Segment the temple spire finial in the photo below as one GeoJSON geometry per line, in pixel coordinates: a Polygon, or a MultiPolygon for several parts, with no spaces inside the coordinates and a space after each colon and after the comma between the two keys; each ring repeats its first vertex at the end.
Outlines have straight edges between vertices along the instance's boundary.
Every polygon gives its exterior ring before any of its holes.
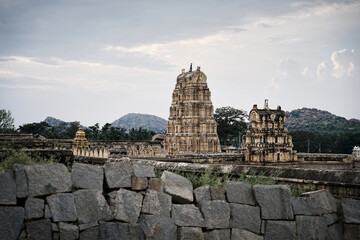
{"type": "Polygon", "coordinates": [[[192,62],[190,65],[190,72],[192,72],[192,62]]]}

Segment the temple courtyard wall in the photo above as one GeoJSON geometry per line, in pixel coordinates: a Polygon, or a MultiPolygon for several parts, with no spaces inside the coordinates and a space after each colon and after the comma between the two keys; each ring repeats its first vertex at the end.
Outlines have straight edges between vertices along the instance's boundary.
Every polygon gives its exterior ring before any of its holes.
{"type": "MultiPolygon", "coordinates": [[[[155,178],[154,165],[137,160],[120,159],[108,161],[101,165],[95,165],[74,163],[71,169],[60,163],[37,165],[15,165],[13,170],[0,170],[0,239],[160,239],[360,239],[360,200],[345,198],[337,199],[327,190],[306,193],[299,197],[291,197],[289,185],[258,185],[252,186],[244,182],[226,182],[221,192],[217,187],[204,186],[194,189],[190,181],[169,171],[163,171],[161,178],[155,178]]],[[[224,171],[230,171],[232,167],[221,166],[224,171]]],[[[161,163],[165,165],[174,163],[161,163]]]]}

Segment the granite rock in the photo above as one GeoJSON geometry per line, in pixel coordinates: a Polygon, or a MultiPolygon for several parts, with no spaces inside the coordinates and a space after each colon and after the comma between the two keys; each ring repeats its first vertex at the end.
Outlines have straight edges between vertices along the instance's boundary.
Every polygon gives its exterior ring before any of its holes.
{"type": "Polygon", "coordinates": [[[204,235],[201,228],[197,227],[179,227],[178,230],[178,240],[204,240],[204,235]]]}
{"type": "Polygon", "coordinates": [[[103,182],[104,174],[103,167],[94,165],[74,163],[72,167],[71,178],[72,179],[72,183],[78,187],[76,188],[87,189],[93,189],[102,190],[103,188],[103,182]]]}
{"type": "Polygon", "coordinates": [[[47,240],[52,239],[52,230],[51,221],[48,219],[45,219],[41,220],[29,222],[25,224],[27,235],[27,239],[30,240],[47,240]]]}
{"type": "Polygon", "coordinates": [[[233,228],[239,228],[243,229],[248,230],[255,233],[260,234],[261,223],[260,212],[260,208],[255,206],[243,205],[242,204],[230,203],[231,211],[230,227],[233,228]]]}
{"type": "Polygon", "coordinates": [[[314,239],[316,239],[321,240],[326,239],[327,225],[326,218],[318,216],[296,216],[296,222],[297,240],[314,239]]]}
{"type": "Polygon", "coordinates": [[[225,184],[226,194],[228,202],[233,203],[238,203],[242,204],[255,205],[255,200],[252,193],[252,188],[250,184],[245,182],[241,182],[227,181],[225,184]]]}
{"type": "Polygon", "coordinates": [[[341,200],[341,207],[345,223],[351,223],[360,224],[360,200],[343,198],[341,200]]]}
{"type": "Polygon", "coordinates": [[[105,164],[104,169],[105,173],[105,177],[107,185],[110,189],[117,188],[130,188],[131,186],[131,178],[133,171],[133,169],[131,164],[126,162],[111,162],[105,164]]]}
{"type": "Polygon", "coordinates": [[[78,226],[66,223],[60,222],[59,225],[60,239],[73,240],[75,240],[79,238],[79,230],[78,226]]]}
{"type": "Polygon", "coordinates": [[[49,206],[52,216],[52,218],[53,222],[68,221],[76,221],[77,219],[77,212],[75,204],[75,199],[73,194],[71,193],[61,193],[53,195],[47,197],[46,200],[49,206]]]}
{"type": "Polygon", "coordinates": [[[182,205],[180,204],[173,204],[172,207],[172,217],[174,221],[177,226],[186,227],[205,227],[206,223],[200,211],[195,205],[191,204],[182,205]]]}
{"type": "Polygon", "coordinates": [[[139,217],[142,205],[143,198],[142,194],[123,189],[119,189],[114,195],[112,195],[111,205],[113,209],[113,215],[115,219],[134,224],[138,221],[138,217],[139,217]]]}
{"type": "Polygon", "coordinates": [[[29,199],[28,197],[25,203],[25,219],[27,219],[42,218],[44,215],[44,201],[43,199],[33,198],[30,197],[29,199]]]}
{"type": "Polygon", "coordinates": [[[164,192],[172,196],[172,201],[175,203],[191,203],[193,200],[193,187],[191,182],[187,179],[186,178],[176,174],[166,171],[164,171],[161,178],[164,185],[164,192]]]}
{"type": "Polygon", "coordinates": [[[174,222],[171,218],[159,215],[141,215],[140,220],[140,224],[145,235],[146,239],[157,239],[176,240],[177,238],[177,227],[174,222]]]}
{"type": "Polygon", "coordinates": [[[170,217],[170,213],[172,204],[171,200],[171,196],[168,195],[162,192],[147,189],[145,197],[143,203],[141,212],[143,213],[155,215],[161,215],[165,216],[170,217]]]}
{"type": "Polygon", "coordinates": [[[154,166],[149,164],[139,163],[133,163],[134,175],[138,177],[155,177],[154,168],[154,166]]]}
{"type": "Polygon", "coordinates": [[[210,187],[209,185],[206,185],[199,187],[194,190],[195,201],[198,203],[200,203],[206,201],[211,201],[210,187]]]}
{"type": "Polygon", "coordinates": [[[26,198],[28,195],[28,186],[24,168],[24,165],[22,164],[14,164],[13,170],[14,170],[15,177],[16,181],[16,194],[17,198],[26,198]]]}
{"type": "Polygon", "coordinates": [[[230,204],[225,201],[219,200],[212,200],[214,201],[203,202],[201,205],[201,211],[203,214],[206,221],[206,226],[208,229],[221,228],[227,228],[229,227],[230,215],[230,204]]]}
{"type": "Polygon", "coordinates": [[[266,227],[265,240],[280,240],[295,239],[296,235],[296,226],[295,221],[279,221],[267,220],[266,227]]]}
{"type": "Polygon", "coordinates": [[[230,240],[230,229],[222,229],[218,230],[213,230],[208,232],[204,232],[204,236],[205,240],[230,240]]]}
{"type": "Polygon", "coordinates": [[[0,206],[0,233],[1,239],[5,239],[14,240],[19,236],[24,220],[25,215],[25,211],[24,208],[20,207],[0,206]]]}
{"type": "Polygon", "coordinates": [[[0,204],[3,205],[16,205],[17,201],[16,197],[17,197],[16,183],[15,180],[12,170],[0,170],[0,204]]]}
{"type": "Polygon", "coordinates": [[[248,231],[244,229],[241,229],[233,228],[231,232],[231,240],[263,240],[263,236],[255,234],[255,233],[248,231]]]}

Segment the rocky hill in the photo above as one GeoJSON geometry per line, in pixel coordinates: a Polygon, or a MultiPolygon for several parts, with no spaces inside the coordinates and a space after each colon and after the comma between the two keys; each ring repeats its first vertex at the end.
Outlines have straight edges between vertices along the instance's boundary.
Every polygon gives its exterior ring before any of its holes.
{"type": "Polygon", "coordinates": [[[48,117],[43,121],[49,124],[51,126],[56,127],[63,123],[65,123],[65,122],[59,119],[57,119],[53,117],[48,117]]]}
{"type": "Polygon", "coordinates": [[[115,127],[126,128],[124,129],[138,128],[142,127],[140,128],[151,130],[157,132],[165,132],[166,128],[166,123],[168,122],[164,119],[154,115],[135,113],[130,113],[114,121],[111,125],[115,127]]]}
{"type": "Polygon", "coordinates": [[[320,110],[313,108],[303,108],[301,109],[297,109],[290,112],[286,112],[287,120],[285,125],[289,131],[305,131],[325,133],[360,133],[360,120],[356,119],[352,119],[348,120],[343,117],[337,116],[327,111],[320,110]]]}

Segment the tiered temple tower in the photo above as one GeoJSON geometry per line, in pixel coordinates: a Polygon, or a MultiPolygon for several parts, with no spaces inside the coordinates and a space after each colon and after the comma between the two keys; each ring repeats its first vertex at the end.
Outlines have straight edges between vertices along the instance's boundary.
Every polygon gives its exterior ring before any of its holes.
{"type": "Polygon", "coordinates": [[[81,127],[80,127],[76,133],[76,135],[73,141],[73,145],[77,147],[88,147],[88,142],[85,136],[85,133],[81,127]]]}
{"type": "Polygon", "coordinates": [[[172,103],[170,109],[170,114],[167,127],[165,142],[165,151],[170,154],[203,153],[212,152],[212,153],[221,151],[220,144],[217,133],[217,126],[214,117],[214,111],[210,96],[211,94],[206,82],[207,78],[198,66],[196,71],[192,71],[192,66],[190,66],[190,71],[187,72],[183,69],[181,74],[177,78],[176,85],[172,95],[172,103]]]}
{"type": "Polygon", "coordinates": [[[252,162],[273,162],[296,161],[297,159],[296,151],[292,149],[293,147],[291,136],[287,136],[288,130],[284,126],[286,119],[285,113],[280,106],[275,110],[269,108],[267,100],[265,100],[265,105],[264,109],[258,109],[256,104],[250,112],[249,115],[250,124],[243,139],[242,148],[245,153],[245,160],[252,162]]]}

